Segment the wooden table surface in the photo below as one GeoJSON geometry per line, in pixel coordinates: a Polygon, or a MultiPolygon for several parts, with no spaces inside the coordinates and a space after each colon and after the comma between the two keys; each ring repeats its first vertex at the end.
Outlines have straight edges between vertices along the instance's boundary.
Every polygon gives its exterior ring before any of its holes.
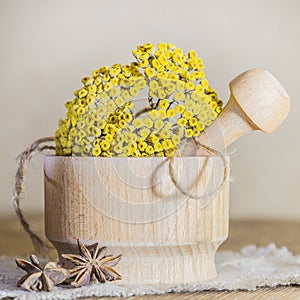
{"type": "MultiPolygon", "coordinates": [[[[278,246],[286,246],[295,253],[300,253],[300,223],[292,222],[279,222],[245,221],[230,221],[230,232],[228,240],[222,245],[219,251],[226,250],[231,250],[236,251],[248,244],[255,244],[259,246],[264,246],[273,241],[278,246]]],[[[252,292],[210,292],[182,293],[178,294],[174,293],[157,296],[146,296],[132,297],[127,299],[134,300],[155,300],[164,299],[162,300],[177,299],[189,300],[198,299],[246,299],[288,299],[286,300],[300,299],[300,287],[294,286],[289,287],[265,288],[252,292]]],[[[0,219],[0,255],[17,256],[28,256],[33,250],[32,246],[29,239],[15,218],[0,219]]],[[[33,227],[36,231],[41,233],[43,226],[43,221],[41,217],[29,217],[32,221],[33,227]]],[[[114,298],[101,298],[106,300],[114,298]]],[[[92,300],[97,298],[88,298],[92,300]]]]}

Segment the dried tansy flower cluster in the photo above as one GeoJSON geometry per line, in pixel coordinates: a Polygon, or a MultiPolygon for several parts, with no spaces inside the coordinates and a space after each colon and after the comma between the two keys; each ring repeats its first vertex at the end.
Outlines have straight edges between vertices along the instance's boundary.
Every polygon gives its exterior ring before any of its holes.
{"type": "Polygon", "coordinates": [[[157,49],[151,44],[145,44],[132,51],[137,61],[127,65],[116,64],[111,67],[103,67],[94,71],[91,77],[82,78],[83,87],[74,93],[76,98],[66,103],[68,111],[65,119],[60,120],[58,129],[55,134],[57,155],[92,156],[108,157],[112,156],[125,157],[173,156],[182,140],[197,136],[216,119],[222,108],[222,101],[218,99],[216,92],[210,87],[203,71],[204,67],[202,61],[192,49],[187,55],[173,44],[159,43],[157,49]],[[145,90],[147,94],[142,110],[137,111],[135,100],[140,97],[145,90]]]}

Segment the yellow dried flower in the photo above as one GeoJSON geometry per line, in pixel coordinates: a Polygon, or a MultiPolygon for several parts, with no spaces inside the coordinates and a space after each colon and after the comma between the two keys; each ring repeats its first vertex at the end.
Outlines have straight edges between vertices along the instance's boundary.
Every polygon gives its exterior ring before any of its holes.
{"type": "Polygon", "coordinates": [[[144,126],[148,128],[152,128],[153,126],[153,121],[148,117],[144,119],[144,126]]]}
{"type": "Polygon", "coordinates": [[[138,142],[138,149],[142,152],[144,152],[147,147],[147,143],[143,141],[139,141],[141,142],[138,142]]]}
{"type": "Polygon", "coordinates": [[[190,50],[188,54],[189,57],[192,58],[196,58],[197,56],[197,52],[194,50],[190,50]]]}
{"type": "Polygon", "coordinates": [[[135,128],[137,128],[137,129],[142,127],[143,125],[143,120],[139,118],[135,118],[137,119],[134,119],[132,123],[135,128]]]}
{"type": "Polygon", "coordinates": [[[169,107],[169,103],[168,99],[163,99],[165,100],[161,100],[159,103],[159,106],[164,109],[168,108],[169,107]]]}
{"type": "Polygon", "coordinates": [[[167,50],[168,46],[166,43],[161,42],[161,43],[158,44],[158,49],[161,50],[167,50]]]}
{"type": "Polygon", "coordinates": [[[178,125],[181,126],[186,126],[187,122],[188,121],[184,118],[179,118],[177,121],[178,125]]]}
{"type": "Polygon", "coordinates": [[[156,119],[158,120],[155,120],[154,124],[154,128],[159,129],[161,129],[162,128],[164,124],[162,120],[160,119],[156,119]]]}
{"type": "Polygon", "coordinates": [[[160,152],[164,150],[164,149],[161,143],[157,142],[159,143],[155,143],[154,145],[154,149],[156,152],[160,152]]]}
{"type": "Polygon", "coordinates": [[[176,115],[176,111],[172,108],[171,108],[167,110],[166,113],[166,114],[168,118],[172,118],[176,115]]]}
{"type": "Polygon", "coordinates": [[[149,145],[148,145],[145,150],[146,153],[152,155],[154,153],[154,149],[153,146],[149,145]]]}
{"type": "Polygon", "coordinates": [[[78,93],[79,98],[81,98],[85,97],[88,93],[89,92],[85,89],[83,88],[79,90],[78,93]]]}
{"type": "Polygon", "coordinates": [[[97,157],[98,156],[101,154],[101,148],[99,147],[94,147],[92,150],[92,155],[97,157]]]}
{"type": "Polygon", "coordinates": [[[93,71],[91,77],[87,76],[82,79],[83,87],[74,93],[76,97],[65,105],[67,109],[66,118],[59,122],[59,127],[55,134],[56,147],[57,155],[97,156],[108,157],[112,155],[121,157],[130,156],[138,157],[157,156],[173,156],[182,139],[199,135],[203,130],[213,122],[222,109],[222,104],[214,90],[210,87],[203,70],[203,63],[195,50],[190,50],[187,55],[173,44],[159,43],[157,50],[153,44],[149,44],[140,45],[132,52],[138,61],[125,65],[115,64],[110,67],[105,66],[93,71]],[[137,97],[146,88],[149,87],[148,101],[151,109],[135,118],[133,98],[137,97]]]}
{"type": "Polygon", "coordinates": [[[185,108],[184,106],[179,104],[180,105],[177,105],[175,109],[178,114],[182,114],[184,112],[185,108]]]}

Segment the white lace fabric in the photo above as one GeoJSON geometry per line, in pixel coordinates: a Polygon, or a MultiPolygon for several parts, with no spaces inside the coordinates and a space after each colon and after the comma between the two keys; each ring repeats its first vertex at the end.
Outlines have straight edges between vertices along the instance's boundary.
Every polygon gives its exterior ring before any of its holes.
{"type": "Polygon", "coordinates": [[[16,283],[21,276],[25,273],[16,267],[14,259],[10,257],[0,258],[0,299],[7,297],[18,299],[75,299],[81,297],[97,297],[112,296],[127,297],[141,295],[148,295],[161,294],[173,292],[192,292],[214,290],[225,291],[243,290],[252,291],[262,287],[271,287],[292,285],[300,285],[300,255],[293,255],[286,247],[278,248],[272,243],[265,247],[257,247],[254,245],[250,245],[243,248],[238,252],[218,252],[216,256],[216,262],[218,273],[217,277],[208,281],[184,285],[164,286],[123,286],[112,283],[96,284],[75,289],[71,287],[61,286],[56,286],[52,292],[29,292],[16,287],[16,283]]]}

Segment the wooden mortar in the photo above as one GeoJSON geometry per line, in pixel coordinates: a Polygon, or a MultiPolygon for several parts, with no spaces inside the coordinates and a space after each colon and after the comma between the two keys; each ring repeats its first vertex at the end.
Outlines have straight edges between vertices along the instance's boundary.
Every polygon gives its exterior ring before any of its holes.
{"type": "MultiPolygon", "coordinates": [[[[197,282],[210,279],[216,276],[216,269],[214,259],[217,248],[224,242],[228,235],[229,209],[229,176],[224,177],[224,162],[220,158],[213,156],[189,157],[176,157],[171,161],[176,182],[188,195],[180,192],[171,179],[169,169],[170,160],[161,157],[149,158],[92,158],[46,156],[44,162],[45,184],[45,225],[46,235],[56,248],[59,254],[77,252],[76,238],[89,245],[99,242],[101,246],[107,246],[107,254],[123,254],[121,261],[115,268],[124,278],[116,283],[123,285],[158,284],[180,284],[197,282]],[[203,196],[195,200],[194,196],[203,196]]],[[[60,262],[64,262],[60,255],[60,262]]]]}

